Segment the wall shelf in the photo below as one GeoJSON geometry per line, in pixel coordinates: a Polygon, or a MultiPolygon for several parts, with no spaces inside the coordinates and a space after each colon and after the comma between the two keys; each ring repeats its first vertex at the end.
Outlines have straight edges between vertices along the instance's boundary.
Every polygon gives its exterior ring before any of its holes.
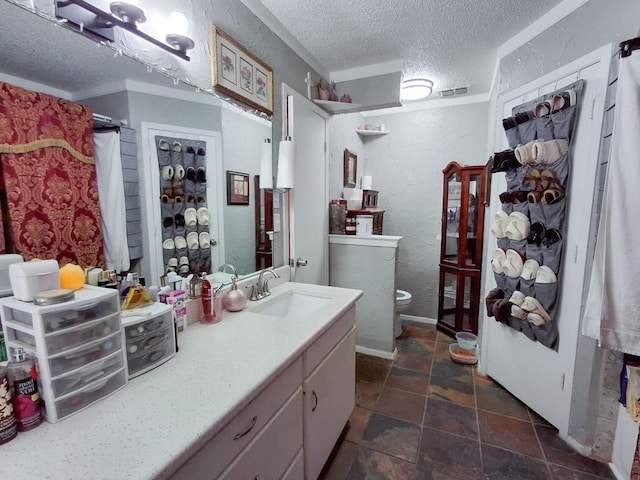
{"type": "Polygon", "coordinates": [[[321,100],[315,99],[312,101],[325,110],[332,113],[355,111],[361,108],[363,106],[359,104],[350,103],[335,101],[321,100]]]}
{"type": "Polygon", "coordinates": [[[389,133],[389,131],[371,130],[356,129],[356,133],[357,133],[362,136],[376,136],[385,135],[389,133]]]}

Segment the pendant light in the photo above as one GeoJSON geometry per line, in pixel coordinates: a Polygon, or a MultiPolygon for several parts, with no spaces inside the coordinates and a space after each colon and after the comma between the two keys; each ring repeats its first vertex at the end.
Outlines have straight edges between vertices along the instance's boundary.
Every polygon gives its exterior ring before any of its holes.
{"type": "Polygon", "coordinates": [[[266,138],[261,146],[260,165],[260,189],[264,189],[269,190],[273,189],[273,179],[272,156],[272,146],[271,139],[266,138]]]}
{"type": "Polygon", "coordinates": [[[276,184],[276,188],[280,190],[288,190],[294,187],[296,143],[287,135],[284,140],[280,142],[279,151],[277,173],[276,184]]]}

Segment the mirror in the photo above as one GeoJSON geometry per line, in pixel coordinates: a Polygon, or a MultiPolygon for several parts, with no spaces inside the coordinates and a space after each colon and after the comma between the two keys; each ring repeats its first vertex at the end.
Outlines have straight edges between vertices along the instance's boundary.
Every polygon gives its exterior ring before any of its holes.
{"type": "MultiPolygon", "coordinates": [[[[121,55],[45,18],[9,2],[0,1],[0,18],[4,19],[0,35],[4,46],[0,55],[0,81],[68,99],[75,102],[91,106],[93,111],[119,120],[124,119],[137,133],[139,170],[142,143],[146,141],[141,135],[140,123],[147,122],[218,132],[220,136],[219,158],[222,172],[214,188],[223,192],[227,191],[225,171],[236,171],[250,174],[250,205],[228,205],[223,201],[221,207],[224,229],[224,258],[213,264],[213,272],[224,263],[233,265],[239,275],[249,275],[258,269],[256,241],[261,227],[264,231],[265,205],[262,201],[262,217],[256,221],[256,199],[253,178],[260,173],[260,146],[266,138],[271,138],[271,122],[263,117],[256,116],[192,86],[179,82],[141,62],[121,55]]],[[[142,275],[150,275],[149,258],[144,258],[139,267],[142,275]]],[[[226,194],[215,198],[226,198],[226,194]]]]}

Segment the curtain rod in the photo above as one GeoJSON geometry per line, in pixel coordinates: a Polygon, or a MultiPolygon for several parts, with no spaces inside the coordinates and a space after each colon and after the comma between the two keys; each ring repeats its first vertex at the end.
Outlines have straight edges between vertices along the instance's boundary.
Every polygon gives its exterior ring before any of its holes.
{"type": "Polygon", "coordinates": [[[619,44],[620,50],[620,57],[623,58],[631,55],[634,50],[640,49],[640,37],[636,37],[636,38],[625,41],[619,44]]]}
{"type": "Polygon", "coordinates": [[[93,127],[93,130],[96,131],[114,131],[118,133],[120,133],[120,126],[102,126],[98,127],[93,127]]]}

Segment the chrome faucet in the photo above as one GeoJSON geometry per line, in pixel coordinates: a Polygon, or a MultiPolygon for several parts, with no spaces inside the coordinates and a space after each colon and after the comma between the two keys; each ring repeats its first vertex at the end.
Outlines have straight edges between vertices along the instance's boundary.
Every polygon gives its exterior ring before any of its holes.
{"type": "Polygon", "coordinates": [[[235,266],[231,264],[227,263],[225,263],[218,268],[218,272],[223,272],[230,273],[236,276],[237,276],[237,272],[235,266]]]}
{"type": "Polygon", "coordinates": [[[257,284],[257,294],[258,300],[265,297],[271,295],[268,284],[269,278],[265,278],[265,274],[271,274],[275,278],[280,278],[279,274],[272,268],[262,270],[259,276],[257,284]]]}

